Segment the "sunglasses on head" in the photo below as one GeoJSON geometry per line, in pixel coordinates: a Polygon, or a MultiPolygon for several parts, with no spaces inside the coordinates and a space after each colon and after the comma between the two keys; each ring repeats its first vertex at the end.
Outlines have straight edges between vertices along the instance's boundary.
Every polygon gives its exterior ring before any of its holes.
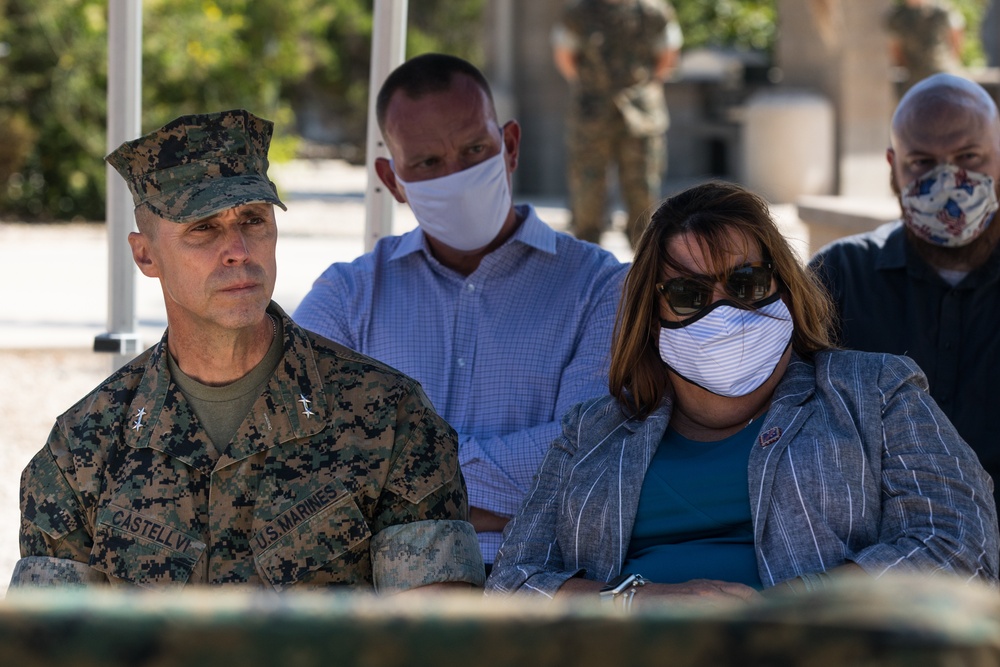
{"type": "Polygon", "coordinates": [[[657,291],[663,296],[674,313],[681,316],[693,315],[711,304],[716,282],[722,282],[726,291],[733,299],[750,304],[764,299],[769,295],[774,275],[773,264],[769,262],[752,262],[732,269],[724,278],[714,279],[708,276],[693,278],[674,278],[655,285],[657,291]]]}

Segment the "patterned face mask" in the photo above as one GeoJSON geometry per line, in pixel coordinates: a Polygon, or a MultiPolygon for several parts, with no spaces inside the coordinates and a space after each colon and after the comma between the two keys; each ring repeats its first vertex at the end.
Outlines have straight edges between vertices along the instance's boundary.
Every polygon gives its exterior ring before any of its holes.
{"type": "Polygon", "coordinates": [[[403,187],[406,198],[422,230],[431,237],[452,248],[462,251],[473,251],[484,247],[494,240],[501,229],[511,208],[512,196],[506,169],[505,147],[497,155],[467,169],[438,178],[414,182],[405,182],[397,175],[396,179],[403,187]]]}
{"type": "Polygon", "coordinates": [[[908,185],[901,196],[904,223],[919,237],[932,244],[947,247],[959,247],[967,245],[980,235],[990,224],[998,207],[994,180],[987,175],[962,169],[950,164],[941,164],[908,185]]]}
{"type": "Polygon", "coordinates": [[[760,306],[753,310],[737,307],[728,300],[717,301],[698,315],[679,322],[662,321],[659,336],[659,352],[663,362],[682,378],[713,393],[727,397],[744,396],[759,388],[772,374],[789,344],[793,330],[791,314],[777,293],[755,305],[760,306]]]}

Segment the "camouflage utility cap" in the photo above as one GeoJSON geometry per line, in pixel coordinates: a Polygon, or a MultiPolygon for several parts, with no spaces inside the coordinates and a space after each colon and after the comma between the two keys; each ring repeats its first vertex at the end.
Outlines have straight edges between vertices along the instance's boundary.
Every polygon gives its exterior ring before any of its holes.
{"type": "Polygon", "coordinates": [[[123,144],[105,158],[126,181],[136,206],[146,204],[160,217],[180,223],[203,219],[221,211],[248,203],[263,202],[285,207],[278,197],[275,186],[267,177],[267,154],[274,124],[242,109],[215,113],[183,116],[151,133],[123,144]]]}

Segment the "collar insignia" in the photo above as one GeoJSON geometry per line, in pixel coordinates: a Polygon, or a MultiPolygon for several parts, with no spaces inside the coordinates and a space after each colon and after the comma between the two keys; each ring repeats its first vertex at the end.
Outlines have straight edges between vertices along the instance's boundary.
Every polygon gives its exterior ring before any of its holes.
{"type": "Polygon", "coordinates": [[[134,421],[130,427],[137,432],[145,425],[142,421],[144,416],[146,415],[145,407],[141,407],[137,413],[134,421]]]}
{"type": "Polygon", "coordinates": [[[312,402],[302,394],[300,394],[300,399],[298,400],[303,406],[303,410],[302,414],[308,418],[315,414],[314,412],[309,409],[309,404],[312,402]]]}

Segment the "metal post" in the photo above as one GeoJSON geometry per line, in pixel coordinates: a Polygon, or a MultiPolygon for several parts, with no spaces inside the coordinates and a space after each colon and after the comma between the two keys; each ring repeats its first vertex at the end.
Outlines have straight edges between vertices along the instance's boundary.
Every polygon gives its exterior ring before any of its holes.
{"type": "Polygon", "coordinates": [[[376,157],[390,157],[377,123],[375,110],[377,93],[388,74],[405,59],[406,24],[408,4],[407,0],[374,0],[373,26],[366,147],[366,162],[367,170],[365,252],[371,251],[380,237],[391,234],[395,208],[394,198],[379,180],[374,168],[376,157]]]}
{"type": "MultiPolygon", "coordinates": [[[[115,370],[134,357],[140,349],[135,310],[135,269],[126,235],[135,228],[132,198],[122,178],[108,164],[106,193],[108,260],[108,332],[96,336],[93,351],[113,353],[112,366],[115,370]]],[[[141,119],[141,78],[142,0],[109,0],[108,77],[108,101],[107,151],[111,152],[123,142],[139,136],[141,119]]]]}
{"type": "Polygon", "coordinates": [[[514,100],[515,76],[515,56],[514,39],[515,27],[513,0],[491,0],[488,6],[488,27],[484,36],[486,43],[487,65],[486,69],[493,95],[499,122],[502,124],[517,116],[514,100]]]}

